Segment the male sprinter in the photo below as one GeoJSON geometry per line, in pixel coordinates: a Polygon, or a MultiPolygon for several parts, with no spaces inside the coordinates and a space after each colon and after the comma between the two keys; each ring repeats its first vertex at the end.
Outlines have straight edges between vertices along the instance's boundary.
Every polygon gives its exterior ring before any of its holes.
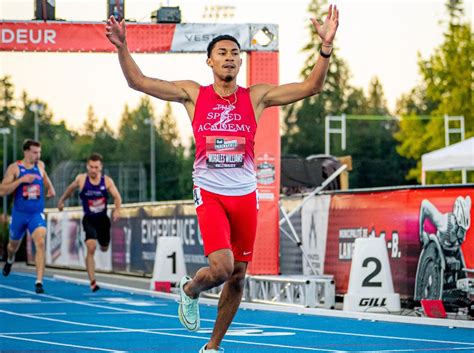
{"type": "Polygon", "coordinates": [[[112,44],[116,46],[122,71],[130,87],[163,100],[182,103],[186,109],[192,124],[196,145],[196,155],[193,174],[194,196],[199,225],[203,238],[205,254],[208,258],[209,266],[200,269],[193,278],[185,277],[180,282],[180,303],[178,311],[180,320],[189,331],[196,331],[200,328],[198,298],[201,292],[225,283],[219,300],[217,317],[210,340],[201,348],[200,353],[213,353],[221,351],[220,344],[231,323],[240,303],[244,287],[244,280],[248,262],[251,261],[257,221],[257,207],[255,163],[254,158],[254,140],[258,121],[265,108],[293,103],[321,92],[328,68],[334,40],[338,25],[338,10],[331,4],[324,24],[319,24],[315,18],[311,20],[322,41],[319,58],[310,74],[303,82],[281,85],[257,84],[247,88],[237,86],[236,79],[242,63],[239,43],[234,37],[227,35],[217,36],[208,45],[206,63],[213,71],[214,83],[208,86],[201,86],[193,81],[166,81],[145,76],[132,58],[127,47],[125,21],[117,22],[112,16],[106,24],[106,35],[112,44]]]}
{"type": "Polygon", "coordinates": [[[55,190],[45,170],[44,163],[40,161],[41,151],[41,143],[30,139],[24,141],[23,148],[24,156],[23,160],[12,163],[8,168],[2,182],[1,193],[9,194],[14,192],[14,200],[9,233],[10,238],[7,248],[8,256],[2,272],[4,276],[8,276],[10,272],[15,259],[15,255],[19,248],[23,237],[27,229],[28,230],[34,242],[36,251],[35,258],[37,277],[35,284],[35,291],[39,294],[44,293],[43,282],[44,268],[45,264],[44,245],[46,233],[46,225],[44,213],[44,187],[48,188],[46,197],[55,197],[55,190]]]}
{"type": "Polygon", "coordinates": [[[83,206],[84,216],[82,221],[84,230],[86,235],[86,245],[87,249],[86,262],[86,267],[90,282],[91,291],[95,292],[100,289],[95,280],[95,263],[94,256],[96,249],[96,243],[98,242],[102,252],[107,251],[110,243],[110,233],[111,223],[107,213],[107,202],[109,193],[114,199],[114,203],[115,207],[112,213],[112,218],[114,222],[120,218],[120,209],[122,201],[120,194],[111,178],[102,174],[103,164],[103,159],[101,155],[97,153],[92,153],[86,163],[87,173],[77,175],[75,179],[67,188],[58,201],[58,208],[61,212],[64,207],[64,203],[73,193],[76,189],[80,190],[80,198],[83,206]]]}

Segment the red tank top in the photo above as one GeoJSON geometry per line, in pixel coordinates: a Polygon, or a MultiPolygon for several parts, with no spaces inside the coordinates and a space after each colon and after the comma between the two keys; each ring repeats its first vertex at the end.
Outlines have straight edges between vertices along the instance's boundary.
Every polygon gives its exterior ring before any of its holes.
{"type": "Polygon", "coordinates": [[[209,191],[224,195],[246,195],[256,190],[256,181],[254,155],[254,140],[257,126],[248,88],[238,87],[235,94],[222,98],[215,92],[213,86],[201,86],[197,100],[192,124],[194,136],[196,143],[196,153],[193,174],[193,180],[195,185],[209,191]]]}

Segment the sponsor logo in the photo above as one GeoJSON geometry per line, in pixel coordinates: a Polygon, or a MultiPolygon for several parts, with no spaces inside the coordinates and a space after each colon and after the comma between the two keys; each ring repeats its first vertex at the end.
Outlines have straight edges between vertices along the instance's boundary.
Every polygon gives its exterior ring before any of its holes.
{"type": "Polygon", "coordinates": [[[386,302],[386,298],[382,298],[376,297],[374,298],[361,298],[359,305],[361,307],[385,307],[387,303],[386,302]]]}
{"type": "Polygon", "coordinates": [[[236,140],[227,141],[226,143],[225,139],[224,139],[218,138],[220,139],[216,139],[215,144],[215,148],[216,150],[235,149],[238,147],[238,141],[236,140]]]}
{"type": "Polygon", "coordinates": [[[56,44],[55,38],[57,34],[55,30],[49,29],[30,29],[22,28],[14,30],[6,28],[0,30],[0,43],[5,44],[11,44],[9,43],[18,44],[56,44]]]}

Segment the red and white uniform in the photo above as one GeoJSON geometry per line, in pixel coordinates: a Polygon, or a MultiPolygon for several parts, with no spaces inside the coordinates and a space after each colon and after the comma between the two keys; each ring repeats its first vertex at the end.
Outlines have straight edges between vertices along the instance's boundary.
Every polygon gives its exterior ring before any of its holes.
{"type": "Polygon", "coordinates": [[[196,145],[196,155],[193,174],[194,188],[194,200],[206,256],[219,249],[231,249],[236,261],[251,262],[256,232],[258,203],[256,189],[256,180],[254,156],[254,142],[257,126],[248,88],[237,87],[237,91],[224,99],[217,94],[212,86],[200,87],[192,124],[196,145]]]}
{"type": "Polygon", "coordinates": [[[196,144],[196,156],[194,164],[193,179],[195,185],[211,192],[223,195],[231,196],[246,195],[256,190],[256,180],[254,156],[254,142],[257,126],[248,88],[238,87],[236,93],[226,97],[227,101],[223,99],[214,91],[213,86],[208,86],[201,86],[195,109],[192,125],[196,144]]]}

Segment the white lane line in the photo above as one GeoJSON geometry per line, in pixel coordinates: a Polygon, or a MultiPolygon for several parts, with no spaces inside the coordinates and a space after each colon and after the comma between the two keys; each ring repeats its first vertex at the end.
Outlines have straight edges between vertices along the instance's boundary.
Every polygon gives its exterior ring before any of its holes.
{"type": "Polygon", "coordinates": [[[31,298],[0,298],[0,304],[16,304],[14,305],[21,304],[29,304],[36,303],[40,302],[40,300],[31,298]]]}
{"type": "Polygon", "coordinates": [[[134,315],[138,315],[138,313],[134,312],[112,312],[108,311],[110,312],[99,312],[96,314],[105,315],[130,315],[130,314],[134,315]]]}
{"type": "Polygon", "coordinates": [[[66,315],[68,314],[64,312],[48,313],[40,313],[42,312],[38,313],[34,312],[35,313],[24,313],[27,314],[31,315],[46,316],[61,316],[66,315]]]}
{"type": "Polygon", "coordinates": [[[28,336],[29,335],[40,335],[61,334],[77,334],[88,333],[86,334],[95,333],[107,333],[126,332],[126,330],[121,331],[117,330],[88,330],[78,331],[67,330],[63,331],[46,331],[24,332],[0,332],[0,335],[25,336],[24,335],[28,336]]]}
{"type": "Polygon", "coordinates": [[[417,338],[390,336],[378,335],[370,334],[366,334],[346,332],[334,331],[323,330],[309,329],[289,327],[279,326],[266,325],[252,324],[246,324],[249,325],[254,326],[258,328],[283,329],[295,331],[315,333],[331,334],[336,335],[352,336],[373,338],[398,340],[411,341],[420,342],[418,341],[433,343],[453,344],[464,345],[469,345],[473,346],[474,342],[450,341],[417,338]]]}
{"type": "MultiPolygon", "coordinates": [[[[34,301],[27,301],[15,303],[1,302],[0,301],[0,305],[10,304],[15,305],[21,304],[22,305],[26,305],[31,304],[35,305],[40,303],[45,305],[52,304],[64,304],[64,301],[52,301],[36,300],[34,301]]],[[[92,303],[97,303],[108,304],[112,303],[110,301],[102,300],[86,300],[83,302],[92,303]]],[[[45,294],[40,294],[41,296],[45,296],[45,294]]]]}
{"type": "MultiPolygon", "coordinates": [[[[339,335],[361,337],[369,338],[388,339],[406,341],[413,341],[417,342],[421,341],[425,342],[434,343],[464,345],[472,346],[473,342],[450,341],[416,338],[390,336],[367,334],[334,331],[310,329],[280,326],[265,325],[237,322],[232,323],[236,325],[246,325],[259,328],[282,329],[293,331],[316,333],[339,335]]],[[[118,308],[102,305],[92,304],[85,302],[76,301],[50,295],[42,294],[41,296],[47,297],[68,303],[101,308],[124,312],[131,312],[160,317],[177,318],[177,315],[161,314],[135,310],[118,308]]],[[[34,294],[34,292],[4,285],[0,285],[0,287],[6,288],[11,290],[25,293],[34,294]]],[[[201,321],[214,322],[214,320],[206,319],[201,318],[201,321]]],[[[238,342],[245,342],[243,341],[235,341],[238,342]]],[[[227,342],[233,342],[232,340],[227,342]]]]}
{"type": "MultiPolygon", "coordinates": [[[[139,332],[147,331],[154,332],[177,331],[181,331],[188,332],[187,329],[180,327],[182,328],[162,328],[150,329],[146,328],[138,329],[131,329],[115,330],[117,329],[109,330],[85,330],[75,331],[71,330],[57,331],[42,331],[20,332],[0,332],[0,335],[13,335],[17,336],[28,335],[38,335],[61,334],[81,334],[88,333],[86,334],[93,333],[114,333],[135,332],[139,329],[139,332]]],[[[211,330],[202,329],[197,332],[199,333],[206,333],[211,330]]],[[[232,330],[244,330],[247,328],[235,328],[232,330]]]]}
{"type": "MultiPolygon", "coordinates": [[[[118,333],[137,332],[137,329],[127,329],[119,330],[114,329],[112,330],[88,330],[74,331],[70,330],[60,331],[46,331],[24,332],[0,332],[0,335],[12,335],[16,336],[31,335],[42,335],[65,334],[93,334],[98,333],[96,334],[109,333],[118,333]]],[[[169,328],[151,329],[147,329],[143,329],[139,329],[138,328],[139,332],[147,331],[154,332],[177,331],[182,331],[187,332],[186,328],[169,328]]]]}
{"type": "Polygon", "coordinates": [[[26,338],[14,337],[7,335],[0,335],[0,337],[7,338],[5,339],[19,340],[23,341],[41,343],[51,345],[53,345],[69,347],[85,349],[98,351],[102,351],[116,353],[128,353],[125,351],[121,351],[109,349],[105,349],[93,347],[76,345],[59,343],[55,342],[33,339],[26,338]]]}
{"type": "Polygon", "coordinates": [[[343,352],[346,353],[382,353],[401,352],[421,352],[429,350],[431,352],[441,351],[444,352],[448,349],[450,350],[448,351],[461,350],[470,350],[474,349],[474,346],[470,347],[463,347],[451,348],[453,347],[445,348],[429,348],[409,349],[391,350],[363,351],[353,351],[343,352]]]}
{"type": "MultiPolygon", "coordinates": [[[[181,334],[161,332],[152,331],[148,330],[136,329],[130,329],[121,327],[101,325],[87,323],[83,323],[71,321],[42,317],[37,317],[33,315],[28,315],[2,310],[0,310],[0,313],[3,313],[15,316],[25,317],[30,318],[61,323],[81,326],[105,328],[111,329],[115,329],[120,331],[144,333],[153,334],[155,335],[166,336],[188,338],[193,338],[203,340],[208,340],[208,336],[195,336],[187,334],[181,334]]],[[[250,345],[261,346],[296,349],[311,351],[326,352],[340,352],[340,350],[321,349],[317,348],[296,346],[288,345],[276,344],[272,344],[260,342],[243,341],[237,340],[224,339],[225,342],[229,342],[250,345]]]]}
{"type": "MultiPolygon", "coordinates": [[[[152,316],[170,318],[177,319],[179,315],[163,314],[143,311],[131,309],[127,309],[121,308],[105,305],[94,304],[89,302],[77,301],[55,296],[50,295],[46,294],[42,294],[39,296],[43,297],[53,299],[59,302],[62,302],[62,304],[67,303],[86,306],[123,312],[133,312],[139,314],[147,315],[152,316]]],[[[0,288],[4,288],[15,291],[23,293],[32,294],[36,296],[38,295],[35,292],[14,287],[4,285],[0,285],[0,288]]],[[[201,318],[201,321],[214,322],[214,320],[201,318]]],[[[47,304],[49,302],[41,302],[43,303],[47,304]]]]}

